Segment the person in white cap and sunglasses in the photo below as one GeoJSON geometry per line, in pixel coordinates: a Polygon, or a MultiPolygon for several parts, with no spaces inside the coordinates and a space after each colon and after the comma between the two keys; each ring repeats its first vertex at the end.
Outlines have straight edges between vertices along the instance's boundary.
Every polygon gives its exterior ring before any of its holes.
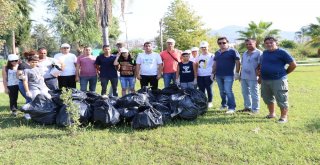
{"type": "Polygon", "coordinates": [[[197,47],[193,47],[192,46],[191,51],[190,61],[195,62],[196,62],[196,58],[198,57],[199,53],[199,48],[197,47]]]}
{"type": "Polygon", "coordinates": [[[201,41],[200,44],[201,54],[196,58],[196,62],[198,70],[197,72],[198,74],[197,78],[197,82],[200,92],[201,90],[204,94],[205,92],[207,93],[208,101],[208,106],[210,109],[213,105],[212,106],[213,95],[212,88],[213,80],[211,76],[212,71],[212,67],[214,63],[214,56],[213,54],[209,52],[209,43],[206,41],[201,41]]]}
{"type": "Polygon", "coordinates": [[[72,88],[76,88],[76,68],[77,58],[75,54],[71,53],[70,52],[70,45],[66,43],[65,43],[61,45],[61,49],[59,50],[62,52],[55,55],[54,54],[54,58],[62,62],[62,72],[61,72],[59,77],[58,78],[59,86],[60,90],[62,87],[72,88]]]}
{"type": "Polygon", "coordinates": [[[176,77],[177,68],[178,64],[181,60],[180,61],[181,56],[181,52],[178,50],[174,48],[175,44],[175,40],[171,38],[170,37],[167,41],[167,49],[161,52],[160,55],[163,62],[163,79],[165,87],[168,87],[172,81],[172,83],[175,83],[176,77]]]}
{"type": "Polygon", "coordinates": [[[18,62],[19,58],[20,57],[15,54],[9,54],[8,57],[7,65],[5,66],[3,66],[2,71],[3,85],[4,87],[5,93],[9,95],[10,105],[10,109],[13,116],[16,116],[18,108],[17,103],[19,88],[19,84],[18,86],[19,80],[16,75],[17,75],[18,62]]]}

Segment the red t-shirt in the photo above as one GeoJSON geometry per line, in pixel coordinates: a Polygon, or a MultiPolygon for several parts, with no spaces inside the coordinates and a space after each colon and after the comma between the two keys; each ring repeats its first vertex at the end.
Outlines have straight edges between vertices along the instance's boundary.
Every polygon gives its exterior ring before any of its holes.
{"type": "Polygon", "coordinates": [[[179,50],[175,49],[171,51],[170,50],[171,56],[168,52],[168,50],[165,50],[160,53],[161,59],[162,57],[163,67],[163,73],[172,73],[177,71],[177,68],[178,62],[182,61],[180,60],[181,56],[181,52],[179,50]]]}

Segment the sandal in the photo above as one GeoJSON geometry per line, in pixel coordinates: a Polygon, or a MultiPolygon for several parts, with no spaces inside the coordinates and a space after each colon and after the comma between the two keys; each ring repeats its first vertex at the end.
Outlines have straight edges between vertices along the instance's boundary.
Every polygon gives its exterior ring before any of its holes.
{"type": "Polygon", "coordinates": [[[282,123],[280,124],[287,123],[288,122],[287,118],[280,118],[278,121],[278,123],[282,123]]]}
{"type": "Polygon", "coordinates": [[[268,115],[264,118],[271,119],[277,117],[275,116],[268,115]]]}

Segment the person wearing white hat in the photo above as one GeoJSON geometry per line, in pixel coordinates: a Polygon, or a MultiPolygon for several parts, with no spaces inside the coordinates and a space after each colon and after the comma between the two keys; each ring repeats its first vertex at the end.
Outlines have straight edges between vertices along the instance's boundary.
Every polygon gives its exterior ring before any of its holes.
{"type": "Polygon", "coordinates": [[[208,106],[210,109],[213,105],[212,104],[213,96],[212,87],[213,81],[211,78],[212,68],[214,61],[213,62],[214,56],[213,54],[209,52],[209,45],[207,41],[202,41],[200,42],[201,54],[196,58],[196,62],[198,70],[197,73],[198,73],[197,82],[200,91],[201,91],[205,93],[206,91],[208,98],[208,106]]]}
{"type": "Polygon", "coordinates": [[[216,79],[219,88],[221,100],[221,105],[220,109],[223,110],[223,109],[227,109],[227,114],[232,114],[235,112],[236,104],[234,94],[232,90],[233,83],[235,79],[239,79],[240,75],[239,73],[240,71],[240,55],[237,50],[234,49],[229,47],[229,42],[227,38],[225,37],[219,37],[217,41],[218,44],[220,48],[219,50],[215,52],[215,59],[214,57],[215,64],[214,64],[212,72],[216,79]],[[236,69],[236,73],[234,73],[235,68],[236,69]]]}
{"type": "Polygon", "coordinates": [[[114,65],[117,66],[119,66],[120,76],[120,81],[122,89],[122,96],[126,95],[128,93],[134,93],[135,91],[135,70],[136,62],[131,56],[129,52],[126,48],[122,48],[121,47],[120,52],[117,56],[116,60],[114,61],[114,65]]]}
{"type": "Polygon", "coordinates": [[[80,81],[80,90],[83,91],[87,91],[87,87],[89,83],[89,91],[94,92],[95,92],[96,88],[97,80],[97,73],[95,65],[96,57],[92,55],[92,48],[89,46],[85,46],[84,49],[83,54],[81,55],[77,58],[76,73],[76,81],[80,81]]]}
{"type": "Polygon", "coordinates": [[[59,86],[60,90],[62,87],[71,88],[76,88],[76,68],[77,58],[75,54],[71,53],[70,52],[70,45],[66,43],[64,43],[63,45],[62,43],[60,50],[62,52],[55,55],[53,57],[62,63],[62,71],[59,77],[58,78],[59,86]]]}
{"type": "Polygon", "coordinates": [[[167,41],[167,49],[161,52],[160,55],[163,62],[163,79],[165,87],[168,87],[172,81],[172,83],[175,83],[176,77],[177,67],[181,57],[181,51],[178,50],[174,48],[175,44],[175,40],[171,38],[170,37],[167,41]]]}
{"type": "Polygon", "coordinates": [[[189,50],[185,50],[182,54],[182,61],[178,63],[177,72],[176,71],[177,76],[176,83],[181,86],[182,89],[190,88],[194,89],[197,83],[197,71],[196,64],[189,60],[190,58],[191,51],[189,50]]]}
{"type": "Polygon", "coordinates": [[[199,53],[199,48],[197,47],[193,47],[192,46],[191,51],[190,61],[195,62],[197,57],[198,57],[199,53]]]}
{"type": "Polygon", "coordinates": [[[9,54],[8,57],[7,65],[5,66],[3,66],[2,71],[3,85],[4,87],[5,93],[9,95],[10,105],[10,109],[13,116],[16,116],[18,108],[17,103],[19,88],[19,84],[18,86],[19,81],[16,75],[17,75],[18,62],[19,58],[20,57],[15,54],[9,54]]]}

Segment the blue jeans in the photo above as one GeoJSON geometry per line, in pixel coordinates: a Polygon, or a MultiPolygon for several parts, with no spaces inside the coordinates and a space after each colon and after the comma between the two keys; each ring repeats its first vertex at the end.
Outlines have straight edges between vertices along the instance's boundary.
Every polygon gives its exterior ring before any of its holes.
{"type": "Polygon", "coordinates": [[[101,85],[102,89],[101,91],[101,95],[105,95],[106,93],[108,83],[110,80],[111,84],[113,93],[113,96],[117,97],[118,96],[117,89],[118,82],[118,78],[112,78],[100,77],[101,85]]]}
{"type": "Polygon", "coordinates": [[[244,107],[252,110],[255,111],[259,110],[260,108],[259,88],[257,80],[253,80],[241,79],[241,83],[243,99],[244,99],[244,107]]]}
{"type": "Polygon", "coordinates": [[[120,77],[120,81],[121,83],[122,89],[128,89],[133,90],[135,86],[135,77],[120,77]]]}
{"type": "Polygon", "coordinates": [[[181,82],[180,85],[182,89],[190,88],[193,89],[195,88],[195,86],[193,82],[181,82]]]}
{"type": "Polygon", "coordinates": [[[216,76],[216,79],[220,93],[221,100],[222,98],[221,104],[223,107],[227,107],[228,105],[228,109],[230,109],[235,110],[236,106],[234,95],[232,89],[233,84],[234,80],[234,76],[216,76]]]}
{"type": "Polygon", "coordinates": [[[165,87],[168,87],[170,84],[172,80],[173,85],[174,83],[175,85],[176,77],[176,73],[175,72],[173,73],[163,73],[163,79],[165,87]]]}
{"type": "Polygon", "coordinates": [[[201,90],[204,94],[206,90],[208,97],[208,102],[212,102],[213,95],[212,90],[212,86],[213,82],[210,78],[210,76],[198,76],[197,78],[197,82],[200,92],[201,90]]]}
{"type": "Polygon", "coordinates": [[[32,98],[31,98],[27,96],[26,97],[26,92],[24,86],[23,87],[23,83],[20,79],[19,81],[19,85],[18,83],[20,92],[25,99],[26,100],[26,104],[32,101],[32,98]]]}
{"type": "Polygon", "coordinates": [[[94,92],[95,92],[96,88],[97,80],[97,76],[80,76],[80,90],[83,91],[87,91],[87,86],[89,82],[89,91],[94,92]]]}

